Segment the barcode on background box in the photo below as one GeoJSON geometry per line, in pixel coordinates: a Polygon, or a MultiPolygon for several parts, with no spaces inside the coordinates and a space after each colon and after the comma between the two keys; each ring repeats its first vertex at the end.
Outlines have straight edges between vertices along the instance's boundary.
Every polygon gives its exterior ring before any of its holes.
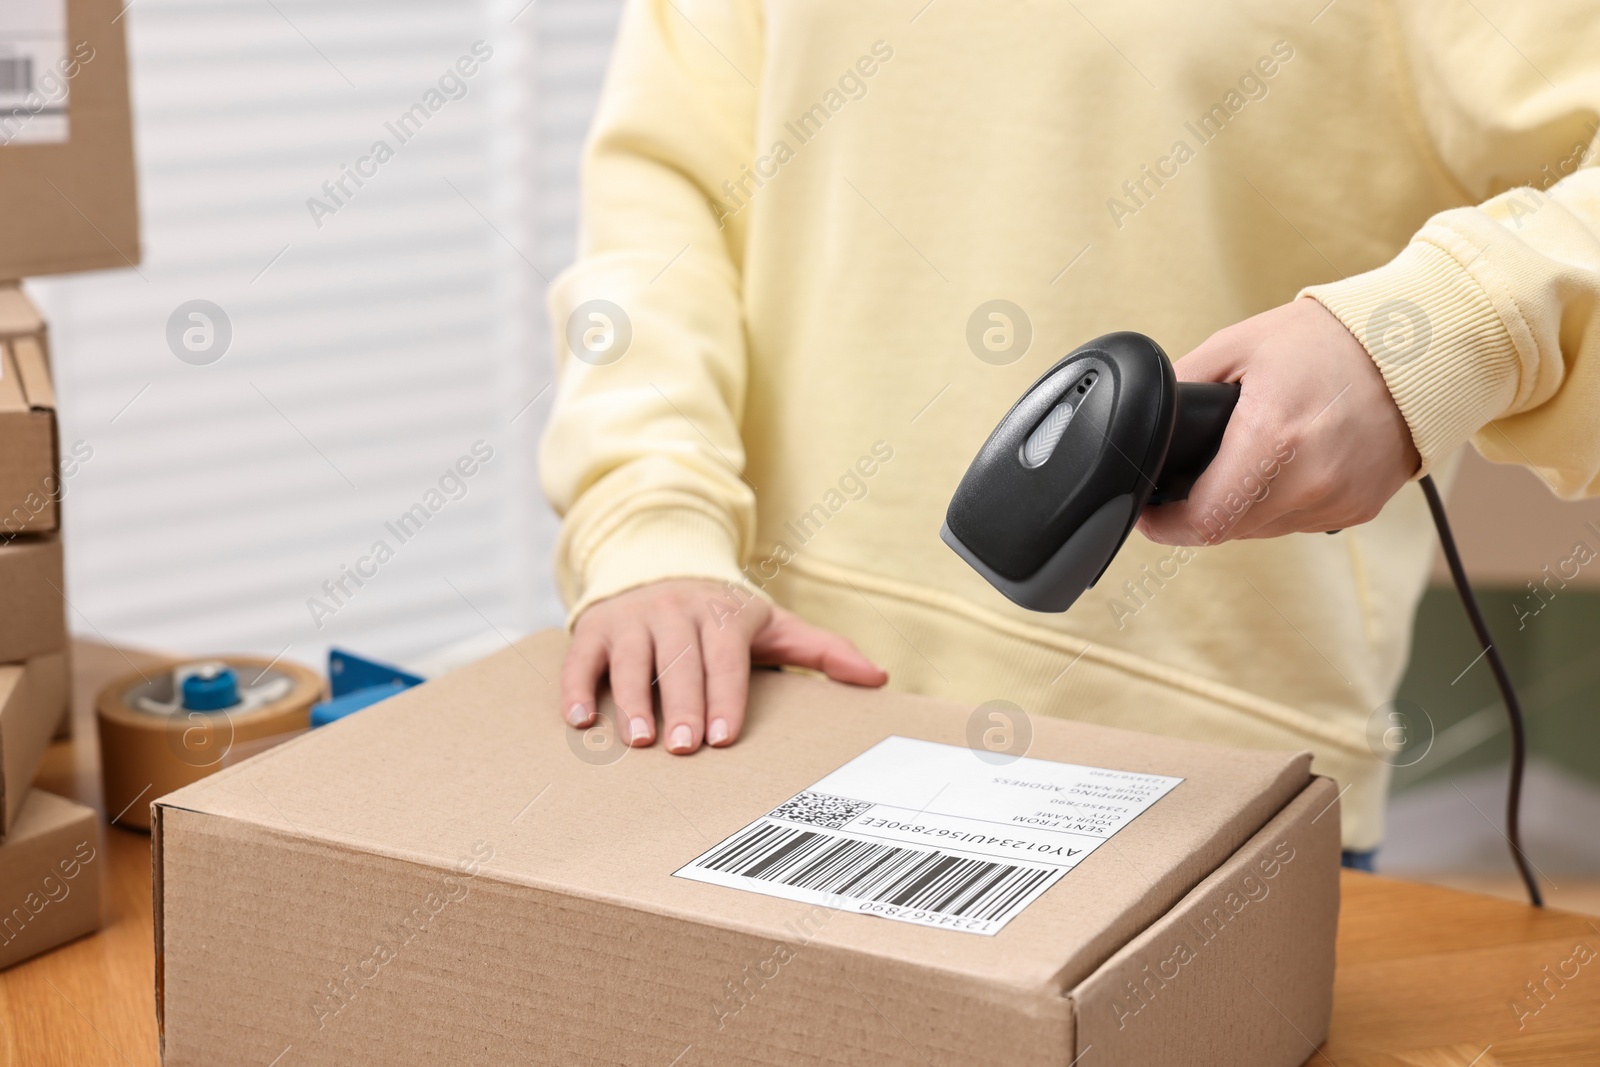
{"type": "Polygon", "coordinates": [[[69,93],[66,0],[0,0],[0,146],[57,143],[66,142],[69,134],[67,108],[69,93]]]}
{"type": "Polygon", "coordinates": [[[0,57],[0,94],[29,93],[36,87],[33,78],[33,60],[31,56],[23,57],[0,57]]]}
{"type": "Polygon", "coordinates": [[[998,766],[965,748],[891,736],[674,872],[678,877],[926,926],[992,936],[1106,840],[1178,785],[1183,779],[1023,758],[998,766]]]}

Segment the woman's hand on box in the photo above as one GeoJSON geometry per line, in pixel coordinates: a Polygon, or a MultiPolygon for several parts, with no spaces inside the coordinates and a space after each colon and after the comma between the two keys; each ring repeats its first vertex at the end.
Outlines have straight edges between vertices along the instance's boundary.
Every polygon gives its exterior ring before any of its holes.
{"type": "Polygon", "coordinates": [[[619,733],[632,747],[647,746],[656,739],[653,688],[660,690],[663,732],[669,752],[692,753],[704,742],[717,748],[735,742],[743,725],[751,664],[791,665],[817,670],[838,681],[867,686],[883,686],[888,675],[863,655],[849,639],[807,623],[798,616],[763,599],[707,579],[671,579],[636,588],[592,604],[577,619],[562,671],[561,702],[568,725],[582,730],[596,721],[598,681],[608,674],[612,696],[626,722],[618,722],[619,733]]]}

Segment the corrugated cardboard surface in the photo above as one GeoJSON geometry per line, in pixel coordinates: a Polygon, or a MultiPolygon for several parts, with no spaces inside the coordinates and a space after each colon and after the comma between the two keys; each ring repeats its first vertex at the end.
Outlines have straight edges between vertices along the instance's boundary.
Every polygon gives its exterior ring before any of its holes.
{"type": "Polygon", "coordinates": [[[65,650],[32,658],[20,664],[0,665],[0,839],[10,832],[24,806],[32,780],[42,757],[65,712],[68,698],[68,659],[65,650]]]}
{"type": "Polygon", "coordinates": [[[14,663],[37,655],[64,650],[67,646],[62,547],[56,536],[13,538],[0,537],[0,663],[14,663]]]}
{"type": "Polygon", "coordinates": [[[15,144],[0,146],[0,202],[4,211],[4,239],[0,241],[0,278],[9,279],[65,272],[130,266],[139,262],[139,223],[136,199],[123,12],[121,0],[68,0],[67,51],[87,58],[69,83],[68,105],[69,139],[61,144],[15,144]]]}
{"type": "Polygon", "coordinates": [[[45,331],[45,323],[41,314],[15,281],[0,281],[0,339],[21,335],[37,335],[43,338],[45,331]]]}
{"type": "Polygon", "coordinates": [[[16,336],[0,342],[0,538],[54,532],[59,524],[58,441],[55,398],[42,334],[16,336]]]}
{"type": "Polygon", "coordinates": [[[94,810],[40,790],[31,790],[10,835],[0,847],[0,968],[4,968],[100,928],[100,848],[98,824],[94,810]]]}
{"type": "Polygon", "coordinates": [[[595,755],[561,722],[554,705],[563,637],[546,634],[172,794],[158,805],[156,832],[158,988],[167,1064],[269,1061],[293,1044],[297,1063],[378,1063],[385,1048],[428,1063],[761,1063],[1070,1063],[1075,1042],[1068,993],[1232,856],[1309,784],[1309,755],[1225,749],[1057,720],[1036,720],[1030,756],[1186,779],[991,938],[839,913],[820,918],[804,904],[669,877],[691,858],[886,737],[895,734],[964,745],[970,707],[760,671],[752,681],[750,723],[739,745],[682,759],[656,748],[595,755]],[[793,954],[729,1019],[728,988],[767,971],[782,945],[793,954]],[[459,870],[487,854],[475,875],[459,870]]]}
{"type": "Polygon", "coordinates": [[[1220,868],[1074,990],[1078,1046],[1085,1067],[1131,1067],[1181,1063],[1189,1067],[1237,1067],[1242,1064],[1295,1065],[1308,1061],[1329,1030],[1339,896],[1338,867],[1340,847],[1338,789],[1331,780],[1318,778],[1220,868]]]}
{"type": "MultiPolygon", "coordinates": [[[[511,883],[485,873],[467,883],[466,896],[430,915],[430,903],[461,896],[445,880],[451,872],[373,853],[322,845],[278,831],[169,807],[162,812],[164,1064],[268,1063],[291,1044],[300,1064],[374,1064],[397,1052],[407,1064],[771,1064],[841,1062],[915,1066],[936,1050],[945,1062],[1067,1063],[1072,1034],[1069,1004],[1035,989],[1007,995],[991,984],[948,970],[923,968],[817,941],[805,947],[720,1031],[715,1009],[727,995],[726,985],[760,969],[794,933],[758,932],[707,922],[674,922],[622,903],[511,883]]],[[[706,919],[735,916],[737,906],[708,911],[706,919]]]]}

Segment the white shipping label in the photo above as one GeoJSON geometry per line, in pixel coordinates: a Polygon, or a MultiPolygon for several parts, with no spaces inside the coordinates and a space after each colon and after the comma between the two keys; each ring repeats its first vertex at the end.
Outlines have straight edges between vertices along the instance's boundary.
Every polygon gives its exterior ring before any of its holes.
{"type": "Polygon", "coordinates": [[[690,862],[675,876],[827,907],[982,935],[994,935],[1087,855],[1178,785],[1182,778],[1119,771],[1024,757],[999,766],[964,748],[892,735],[690,862]]]}
{"type": "Polygon", "coordinates": [[[68,139],[67,97],[68,93],[68,61],[66,0],[3,0],[0,4],[0,147],[11,145],[62,143],[68,139]]]}

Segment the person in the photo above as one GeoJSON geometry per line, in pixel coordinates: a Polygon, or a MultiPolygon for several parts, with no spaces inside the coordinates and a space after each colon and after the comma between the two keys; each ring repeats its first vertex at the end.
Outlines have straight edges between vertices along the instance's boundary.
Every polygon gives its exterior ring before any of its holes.
{"type": "Polygon", "coordinates": [[[843,682],[904,690],[1242,746],[1312,750],[1315,770],[1340,782],[1345,849],[1364,853],[1379,844],[1389,768],[1368,733],[1394,695],[1435,545],[1423,495],[1405,483],[1431,470],[1446,478],[1467,441],[1492,460],[1532,466],[1563,497],[1594,493],[1600,449],[1600,170],[1595,169],[1600,24],[1590,3],[1444,5],[1414,0],[1357,0],[1286,7],[1261,3],[1100,5],[934,2],[762,4],[756,0],[629,0],[584,160],[581,254],[548,293],[560,354],[559,387],[541,452],[542,485],[563,519],[556,564],[573,634],[560,685],[569,722],[590,725],[606,678],[631,742],[686,754],[740,737],[752,662],[806,667],[843,682]],[[1085,340],[1117,329],[1146,332],[1176,354],[1180,380],[1238,381],[1243,392],[1218,455],[1187,501],[1150,510],[1098,583],[1063,615],[1035,615],[1008,603],[939,541],[938,530],[953,487],[999,417],[1044,368],[1085,340]]]}

